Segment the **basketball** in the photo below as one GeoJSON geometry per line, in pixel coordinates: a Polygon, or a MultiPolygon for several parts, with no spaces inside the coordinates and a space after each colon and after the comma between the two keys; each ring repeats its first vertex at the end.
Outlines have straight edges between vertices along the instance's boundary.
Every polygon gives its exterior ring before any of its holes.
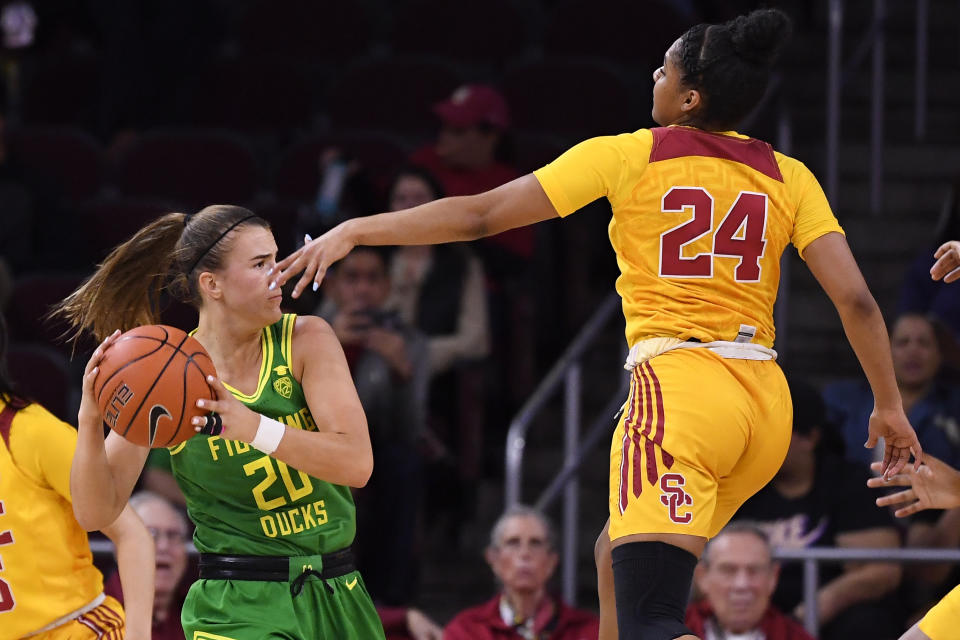
{"type": "Polygon", "coordinates": [[[214,400],[216,396],[206,381],[208,375],[217,375],[211,359],[200,343],[180,329],[163,325],[146,325],[124,332],[107,351],[99,366],[100,370],[94,383],[94,393],[105,423],[121,436],[138,445],[158,448],[174,446],[197,434],[191,422],[193,417],[207,415],[206,411],[196,408],[196,400],[203,398],[214,400]]]}

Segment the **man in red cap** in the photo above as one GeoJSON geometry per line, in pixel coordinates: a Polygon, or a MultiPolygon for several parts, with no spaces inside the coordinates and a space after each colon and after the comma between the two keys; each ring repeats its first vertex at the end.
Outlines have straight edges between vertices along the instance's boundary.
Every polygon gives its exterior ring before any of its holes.
{"type": "MultiPolygon", "coordinates": [[[[509,108],[503,96],[493,86],[478,84],[469,84],[457,88],[449,98],[434,105],[433,110],[440,120],[441,126],[436,142],[417,150],[410,159],[412,163],[428,169],[441,183],[447,196],[473,195],[499,186],[520,176],[516,168],[500,161],[497,156],[510,122],[509,108]]],[[[526,228],[505,233],[491,239],[492,243],[521,259],[528,260],[533,253],[533,234],[526,228]]]]}

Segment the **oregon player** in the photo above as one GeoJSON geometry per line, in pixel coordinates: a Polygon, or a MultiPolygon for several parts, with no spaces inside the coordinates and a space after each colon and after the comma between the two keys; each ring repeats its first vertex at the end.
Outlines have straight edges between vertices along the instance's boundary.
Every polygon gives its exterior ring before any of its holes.
{"type": "MultiPolygon", "coordinates": [[[[222,380],[210,379],[218,398],[203,405],[213,413],[194,427],[206,432],[171,450],[172,470],[187,501],[188,514],[196,525],[194,541],[200,552],[200,580],[191,587],[181,617],[189,640],[261,640],[265,638],[324,638],[354,640],[383,638],[382,626],[351,555],[356,519],[349,486],[363,486],[372,471],[372,452],[365,419],[340,346],[329,326],[319,318],[281,314],[279,290],[270,286],[277,246],[266,222],[245,209],[218,204],[189,217],[175,212],[157,219],[116,249],[92,277],[60,307],[77,329],[91,329],[100,337],[109,334],[87,364],[83,397],[90,397],[99,362],[121,329],[154,320],[150,303],[165,286],[199,308],[199,323],[194,335],[210,355],[222,380]],[[167,269],[164,277],[154,278],[158,263],[167,269]]],[[[99,415],[80,416],[80,435],[72,473],[77,512],[93,524],[109,518],[130,493],[149,451],[111,433],[103,440],[99,415]]]]}
{"type": "MultiPolygon", "coordinates": [[[[183,619],[185,633],[212,632],[231,638],[269,637],[271,631],[294,637],[349,638],[375,637],[380,624],[361,579],[346,551],[355,535],[355,513],[350,488],[319,480],[261,452],[246,443],[217,436],[197,436],[170,450],[172,470],[185,496],[189,515],[196,526],[194,542],[201,554],[200,581],[190,590],[183,619]],[[220,603],[241,593],[252,602],[263,603],[254,614],[261,632],[250,635],[248,621],[218,622],[220,603]],[[223,580],[247,569],[255,579],[258,571],[275,571],[285,579],[277,582],[223,580]],[[277,562],[253,561],[249,570],[231,556],[285,556],[277,562]],[[209,492],[220,498],[216,504],[209,504],[209,492]],[[331,608],[340,609],[337,615],[330,615],[331,608]],[[343,626],[348,619],[352,628],[343,626]]],[[[297,429],[316,431],[317,427],[291,365],[295,315],[288,315],[262,331],[262,361],[254,393],[248,394],[225,384],[232,394],[250,409],[297,429]]]]}
{"type": "Polygon", "coordinates": [[[327,267],[357,245],[401,245],[464,241],[571,213],[598,197],[607,197],[614,212],[609,233],[621,272],[616,286],[623,299],[633,381],[623,417],[611,444],[609,533],[613,540],[613,586],[608,583],[610,554],[600,553],[602,638],[613,637],[609,596],[615,590],[620,637],[654,639],[693,638],[682,622],[694,567],[706,541],[743,501],[773,475],[789,443],[791,410],[788,389],[774,360],[772,310],[778,283],[778,262],[787,243],[793,241],[839,311],[848,336],[873,388],[877,405],[869,430],[869,447],[884,436],[886,471],[893,473],[921,451],[897,393],[883,320],[816,181],[798,162],[774,154],[770,146],[731,131],[764,94],[771,66],[789,33],[789,18],[779,10],[760,10],[721,25],[697,25],[686,32],[666,52],[663,66],[654,72],[653,119],[664,128],[586,141],[536,173],[477,196],[444,199],[402,211],[348,220],[281,261],[278,285],[304,270],[293,295],[322,278],[327,267]]]}

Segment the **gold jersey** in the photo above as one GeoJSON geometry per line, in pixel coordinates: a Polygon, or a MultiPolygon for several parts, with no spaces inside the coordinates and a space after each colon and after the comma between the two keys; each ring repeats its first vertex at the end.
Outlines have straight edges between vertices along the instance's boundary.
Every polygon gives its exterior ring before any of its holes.
{"type": "Polygon", "coordinates": [[[801,162],[774,151],[769,144],[733,132],[713,133],[680,125],[592,139],[579,144],[534,173],[559,215],[566,216],[598,198],[607,197],[614,213],[608,230],[621,273],[615,286],[622,299],[628,345],[650,337],[672,337],[704,341],[735,340],[741,324],[756,327],[754,342],[772,348],[774,340],[773,308],[779,283],[781,255],[789,242],[802,254],[808,244],[826,233],[842,231],[815,177],[801,162]]]}
{"type": "Polygon", "coordinates": [[[32,404],[18,411],[0,399],[0,520],[0,638],[19,638],[43,628],[55,621],[92,603],[103,591],[102,575],[94,565],[86,533],[74,518],[69,489],[70,469],[78,435],[71,426],[59,420],[38,404],[32,404]]]}

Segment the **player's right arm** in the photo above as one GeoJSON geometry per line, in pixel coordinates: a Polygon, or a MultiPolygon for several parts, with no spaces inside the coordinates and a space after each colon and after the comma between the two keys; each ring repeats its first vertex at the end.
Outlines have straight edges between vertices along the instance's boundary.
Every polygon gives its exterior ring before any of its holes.
{"type": "Polygon", "coordinates": [[[133,444],[111,431],[105,440],[103,436],[103,421],[94,395],[93,386],[104,354],[120,334],[119,329],[104,341],[95,351],[86,365],[83,379],[81,404],[78,416],[78,438],[70,475],[70,487],[75,517],[82,527],[90,531],[101,529],[116,521],[126,505],[144,465],[149,449],[133,444]]]}

